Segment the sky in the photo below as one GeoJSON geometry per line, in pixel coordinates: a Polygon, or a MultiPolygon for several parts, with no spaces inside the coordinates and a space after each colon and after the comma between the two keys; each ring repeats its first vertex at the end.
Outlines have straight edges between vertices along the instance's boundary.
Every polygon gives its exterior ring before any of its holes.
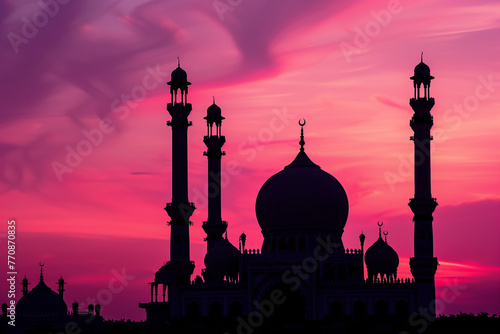
{"type": "MultiPolygon", "coordinates": [[[[214,95],[225,119],[221,130],[226,137],[223,161],[222,216],[229,223],[228,238],[235,246],[242,231],[247,234],[247,248],[260,248],[263,239],[255,215],[255,200],[262,183],[292,161],[298,151],[300,130],[297,121],[305,117],[305,150],[311,159],[340,181],[349,197],[350,211],[343,238],[345,248],[359,248],[359,233],[366,234],[365,248],[378,238],[377,222],[383,220],[389,243],[400,255],[399,278],[411,277],[408,262],[413,253],[413,223],[408,201],[413,195],[413,146],[409,121],[413,113],[408,103],[413,93],[410,77],[422,54],[432,72],[431,96],[435,97],[432,151],[432,194],[439,203],[434,215],[434,252],[439,262],[436,281],[439,314],[500,312],[500,177],[500,131],[500,3],[496,1],[460,0],[343,1],[187,0],[155,1],[1,0],[0,5],[1,30],[0,107],[0,240],[2,252],[7,252],[7,221],[15,220],[17,281],[27,277],[34,288],[39,276],[39,262],[44,263],[45,282],[56,291],[56,281],[62,276],[67,282],[65,298],[68,305],[77,300],[83,310],[90,303],[101,303],[105,318],[145,320],[145,313],[137,303],[149,301],[149,285],[157,269],[169,259],[169,217],[163,209],[171,199],[171,129],[166,127],[170,72],[177,67],[178,56],[191,84],[188,99],[193,106],[189,136],[189,198],[198,207],[191,219],[191,258],[197,263],[193,277],[201,272],[206,245],[201,224],[207,217],[207,165],[202,138],[206,131],[205,115],[214,95]]],[[[1,280],[2,303],[7,301],[5,280],[1,280]]]]}

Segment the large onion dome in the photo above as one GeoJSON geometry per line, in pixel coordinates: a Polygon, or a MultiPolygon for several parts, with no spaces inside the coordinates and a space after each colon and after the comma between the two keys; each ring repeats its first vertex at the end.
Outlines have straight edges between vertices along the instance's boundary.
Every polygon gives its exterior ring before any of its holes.
{"type": "Polygon", "coordinates": [[[346,223],[349,208],[346,192],[338,180],[330,174],[324,171],[310,160],[306,153],[301,150],[293,162],[267,180],[259,191],[256,202],[256,213],[259,224],[263,232],[277,230],[308,230],[312,229],[327,230],[337,230],[342,231],[346,223]]]}
{"type": "Polygon", "coordinates": [[[256,201],[256,215],[264,237],[263,252],[300,251],[306,251],[317,245],[316,237],[321,236],[330,238],[338,247],[338,252],[343,252],[341,237],[347,220],[349,208],[346,192],[338,180],[311,161],[304,150],[303,121],[301,130],[300,150],[294,160],[281,171],[269,178],[260,189],[256,201]]]}

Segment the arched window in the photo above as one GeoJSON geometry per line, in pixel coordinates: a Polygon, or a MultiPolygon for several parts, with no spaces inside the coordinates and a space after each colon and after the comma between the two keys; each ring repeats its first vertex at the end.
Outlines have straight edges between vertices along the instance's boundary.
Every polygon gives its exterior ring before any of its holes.
{"type": "Polygon", "coordinates": [[[223,308],[221,304],[219,302],[215,301],[209,305],[209,319],[214,320],[218,320],[222,318],[223,316],[223,308]]]}

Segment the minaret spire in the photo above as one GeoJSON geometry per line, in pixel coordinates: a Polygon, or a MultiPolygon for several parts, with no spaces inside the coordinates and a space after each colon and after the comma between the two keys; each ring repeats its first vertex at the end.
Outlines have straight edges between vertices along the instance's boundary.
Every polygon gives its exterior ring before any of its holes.
{"type": "MultiPolygon", "coordinates": [[[[414,142],[414,197],[410,199],[409,205],[414,215],[414,257],[410,258],[410,269],[415,279],[417,291],[417,307],[430,308],[430,314],[435,317],[435,285],[434,278],[437,268],[437,259],[433,254],[433,213],[437,205],[436,199],[431,196],[431,139],[430,130],[433,125],[433,117],[430,112],[435,103],[434,98],[430,97],[430,83],[434,77],[430,75],[430,68],[422,61],[414,68],[414,74],[411,78],[414,84],[414,97],[409,100],[414,113],[409,125],[415,133],[410,139],[414,142]],[[421,92],[423,87],[423,95],[421,92]]],[[[423,60],[423,52],[420,59],[423,60]]]]}
{"type": "Polygon", "coordinates": [[[383,222],[379,221],[380,222],[377,222],[378,227],[379,225],[379,238],[381,238],[381,233],[382,235],[381,228],[383,226],[383,222]]]}
{"type": "Polygon", "coordinates": [[[31,283],[29,283],[27,278],[25,274],[24,280],[23,278],[21,285],[22,283],[22,291],[23,297],[27,292],[28,294],[28,285],[31,283]]]}
{"type": "MultiPolygon", "coordinates": [[[[171,73],[171,81],[169,81],[171,97],[171,103],[167,103],[167,109],[172,118],[166,125],[172,128],[172,200],[164,207],[171,219],[169,223],[171,232],[170,245],[170,261],[160,269],[166,271],[160,275],[155,275],[162,278],[155,279],[156,283],[163,284],[163,299],[165,299],[165,286],[173,284],[189,284],[191,275],[194,269],[194,265],[190,259],[190,245],[189,234],[190,218],[195,208],[194,204],[188,201],[188,163],[187,128],[193,124],[187,119],[192,109],[191,103],[187,103],[188,87],[191,83],[187,81],[187,74],[182,68],[178,67],[171,73]]],[[[158,293],[158,285],[156,285],[156,296],[158,293]]],[[[178,57],[178,64],[180,67],[180,61],[178,57]]]]}
{"type": "Polygon", "coordinates": [[[213,104],[208,107],[205,119],[207,123],[207,135],[202,138],[208,150],[204,154],[208,160],[208,187],[209,191],[208,202],[208,217],[207,221],[203,223],[202,227],[207,235],[206,239],[207,243],[207,251],[213,247],[218,241],[223,240],[223,234],[226,232],[227,237],[227,222],[222,220],[221,209],[221,158],[226,154],[221,149],[225,142],[225,138],[221,133],[222,122],[225,118],[221,114],[221,108],[215,104],[215,97],[213,97],[213,104]]]}
{"type": "Polygon", "coordinates": [[[45,265],[40,262],[39,264],[40,268],[40,281],[43,281],[43,266],[45,265]]]}
{"type": "Polygon", "coordinates": [[[303,152],[304,152],[304,147],[305,143],[304,138],[304,126],[306,123],[305,119],[302,119],[298,121],[298,123],[301,127],[301,131],[300,142],[299,141],[300,147],[300,151],[303,152]]]}
{"type": "Polygon", "coordinates": [[[366,237],[363,232],[359,236],[361,248],[362,260],[360,264],[359,269],[362,274],[363,280],[365,280],[364,271],[365,256],[364,249],[364,244],[366,237]]]}
{"type": "Polygon", "coordinates": [[[61,277],[58,281],[58,288],[59,286],[58,291],[60,296],[63,297],[63,294],[65,290],[64,287],[65,283],[66,284],[64,280],[61,275],[61,277]]]}
{"type": "Polygon", "coordinates": [[[239,249],[243,254],[245,251],[246,235],[243,230],[243,233],[240,235],[239,240],[239,249]]]}

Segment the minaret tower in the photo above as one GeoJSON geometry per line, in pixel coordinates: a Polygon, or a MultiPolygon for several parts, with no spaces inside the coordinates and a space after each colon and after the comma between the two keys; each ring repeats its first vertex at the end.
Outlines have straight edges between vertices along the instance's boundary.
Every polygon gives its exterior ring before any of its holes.
{"type": "Polygon", "coordinates": [[[435,78],[430,75],[430,69],[422,60],[414,69],[414,76],[410,78],[414,83],[414,97],[410,99],[410,105],[414,111],[410,124],[415,134],[410,138],[414,143],[414,185],[415,191],[414,198],[410,199],[409,205],[414,215],[414,257],[410,258],[410,266],[411,272],[415,279],[417,291],[417,310],[421,307],[428,310],[430,315],[435,316],[435,283],[434,278],[437,268],[437,259],[433,254],[433,230],[432,225],[433,219],[432,215],[437,205],[436,199],[431,196],[431,166],[430,143],[432,137],[429,132],[434,122],[430,112],[435,103],[434,98],[430,97],[430,81],[435,78]]]}
{"type": "Polygon", "coordinates": [[[191,225],[190,218],[195,209],[194,204],[188,201],[188,161],[187,130],[193,123],[187,120],[192,108],[191,104],[187,103],[188,87],[191,83],[187,81],[187,74],[180,66],[180,61],[177,68],[171,74],[171,79],[168,83],[170,86],[171,102],[167,104],[167,109],[172,118],[166,124],[172,128],[172,201],[166,204],[165,209],[172,220],[169,223],[171,231],[169,271],[175,272],[177,283],[189,284],[191,275],[194,269],[194,265],[190,259],[190,250],[189,227],[191,225]]]}
{"type": "Polygon", "coordinates": [[[65,290],[64,287],[65,283],[66,284],[63,278],[61,277],[58,281],[58,292],[61,297],[62,298],[63,298],[63,294],[65,290]]]}
{"type": "Polygon", "coordinates": [[[171,101],[167,105],[167,109],[172,119],[166,123],[172,128],[172,201],[166,204],[165,209],[171,219],[168,224],[170,228],[170,260],[156,272],[154,282],[151,282],[151,303],[140,303],[139,307],[147,309],[147,320],[156,323],[165,323],[169,317],[180,316],[181,305],[180,290],[191,282],[191,276],[195,267],[194,262],[190,260],[190,245],[189,228],[191,224],[190,218],[196,207],[188,200],[188,162],[187,129],[193,123],[187,120],[193,106],[187,102],[188,87],[191,83],[187,81],[187,74],[180,66],[180,61],[177,68],[171,74],[171,80],[167,83],[170,87],[171,101]],[[158,294],[160,285],[162,289],[160,298],[158,294]],[[168,286],[168,305],[166,292],[168,286]]]}
{"type": "Polygon", "coordinates": [[[227,223],[222,221],[221,212],[221,157],[226,154],[221,149],[225,142],[225,137],[221,135],[222,120],[224,119],[221,114],[221,109],[215,103],[215,97],[213,103],[207,110],[207,116],[203,118],[207,120],[207,134],[204,138],[204,142],[207,147],[207,151],[203,153],[208,159],[208,217],[207,221],[203,223],[203,229],[207,235],[206,239],[207,243],[207,251],[211,249],[218,241],[223,240],[223,235],[226,231],[227,227],[227,223]]]}

